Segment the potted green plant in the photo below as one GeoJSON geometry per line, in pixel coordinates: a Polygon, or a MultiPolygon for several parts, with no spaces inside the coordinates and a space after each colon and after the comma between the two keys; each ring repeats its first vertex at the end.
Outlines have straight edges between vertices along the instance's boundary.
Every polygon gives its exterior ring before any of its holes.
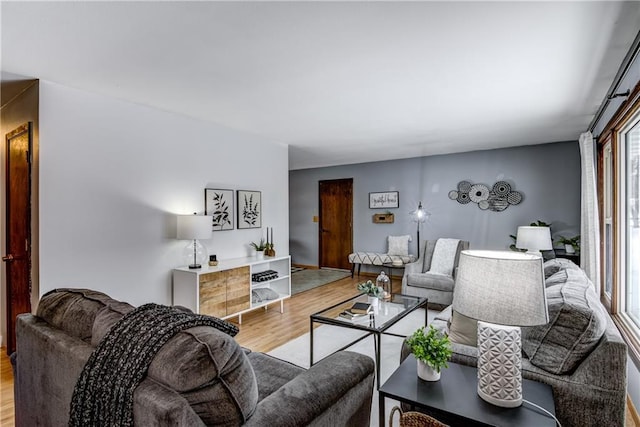
{"type": "Polygon", "coordinates": [[[377,306],[380,298],[383,298],[384,291],[382,287],[380,287],[375,284],[370,280],[366,281],[368,282],[361,283],[357,285],[357,289],[368,296],[368,302],[373,306],[377,306]]]}
{"type": "Polygon", "coordinates": [[[579,252],[580,246],[580,235],[569,238],[563,236],[559,236],[556,242],[565,245],[565,250],[567,254],[573,254],[579,252]]]}
{"type": "Polygon", "coordinates": [[[256,250],[256,255],[259,259],[264,257],[264,252],[267,247],[264,238],[261,238],[259,242],[258,243],[254,242],[251,242],[250,245],[252,248],[256,250]]]}
{"type": "Polygon", "coordinates": [[[420,378],[427,381],[437,381],[440,379],[441,369],[448,367],[448,362],[452,354],[451,344],[448,336],[435,329],[431,324],[426,332],[424,326],[415,331],[406,341],[417,361],[417,373],[420,378]]]}

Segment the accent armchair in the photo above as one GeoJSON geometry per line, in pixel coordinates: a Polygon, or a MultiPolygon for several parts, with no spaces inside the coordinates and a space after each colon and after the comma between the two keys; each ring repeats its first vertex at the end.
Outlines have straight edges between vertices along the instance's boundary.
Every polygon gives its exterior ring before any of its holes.
{"type": "Polygon", "coordinates": [[[402,284],[402,293],[404,294],[428,298],[429,304],[437,304],[443,306],[451,305],[453,298],[453,291],[455,283],[455,277],[461,251],[469,248],[469,242],[455,239],[440,239],[436,240],[427,240],[421,242],[420,258],[415,262],[406,264],[402,284]]]}

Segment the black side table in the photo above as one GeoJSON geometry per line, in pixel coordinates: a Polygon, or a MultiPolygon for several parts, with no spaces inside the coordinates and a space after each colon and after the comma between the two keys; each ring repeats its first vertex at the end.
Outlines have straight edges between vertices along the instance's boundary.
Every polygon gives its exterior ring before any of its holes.
{"type": "MultiPolygon", "coordinates": [[[[410,354],[379,390],[379,427],[385,427],[385,398],[388,397],[409,404],[413,408],[418,407],[423,408],[424,412],[451,426],[516,426],[521,427],[530,426],[534,427],[555,426],[555,420],[549,415],[525,402],[518,408],[502,408],[486,402],[477,395],[477,372],[476,368],[449,362],[449,368],[441,370],[441,380],[434,382],[423,381],[417,376],[416,359],[410,354]]],[[[523,398],[540,406],[555,415],[552,388],[548,385],[523,378],[523,398]]]]}

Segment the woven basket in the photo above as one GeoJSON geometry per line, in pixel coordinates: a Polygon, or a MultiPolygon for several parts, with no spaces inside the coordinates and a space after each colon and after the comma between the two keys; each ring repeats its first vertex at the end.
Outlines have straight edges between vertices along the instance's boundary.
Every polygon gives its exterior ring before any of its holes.
{"type": "Polygon", "coordinates": [[[418,412],[412,411],[404,412],[397,406],[392,409],[389,419],[389,427],[393,427],[393,417],[396,411],[400,413],[400,422],[399,427],[450,427],[444,424],[428,415],[418,412]]]}

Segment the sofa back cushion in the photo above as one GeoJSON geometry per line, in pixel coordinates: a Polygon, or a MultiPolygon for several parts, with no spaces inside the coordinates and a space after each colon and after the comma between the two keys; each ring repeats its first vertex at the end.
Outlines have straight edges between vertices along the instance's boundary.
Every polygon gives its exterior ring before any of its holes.
{"type": "Polygon", "coordinates": [[[231,336],[214,328],[206,326],[199,326],[182,331],[170,340],[160,349],[149,368],[148,377],[180,393],[189,403],[206,425],[230,426],[243,424],[254,412],[258,402],[258,390],[256,378],[252,367],[243,350],[231,336]]]}
{"type": "Polygon", "coordinates": [[[43,295],[39,303],[36,315],[44,320],[51,325],[62,330],[68,334],[86,341],[90,340],[92,335],[92,330],[95,318],[98,312],[106,306],[112,303],[118,303],[118,301],[114,300],[105,294],[100,292],[87,289],[55,289],[43,295]]]}
{"type": "Polygon", "coordinates": [[[551,373],[558,374],[564,374],[573,371],[594,348],[600,340],[605,330],[607,314],[604,308],[599,301],[592,284],[581,269],[568,268],[557,272],[546,280],[556,283],[546,288],[550,322],[540,326],[522,328],[523,340],[522,344],[523,350],[532,364],[551,373]]]}

